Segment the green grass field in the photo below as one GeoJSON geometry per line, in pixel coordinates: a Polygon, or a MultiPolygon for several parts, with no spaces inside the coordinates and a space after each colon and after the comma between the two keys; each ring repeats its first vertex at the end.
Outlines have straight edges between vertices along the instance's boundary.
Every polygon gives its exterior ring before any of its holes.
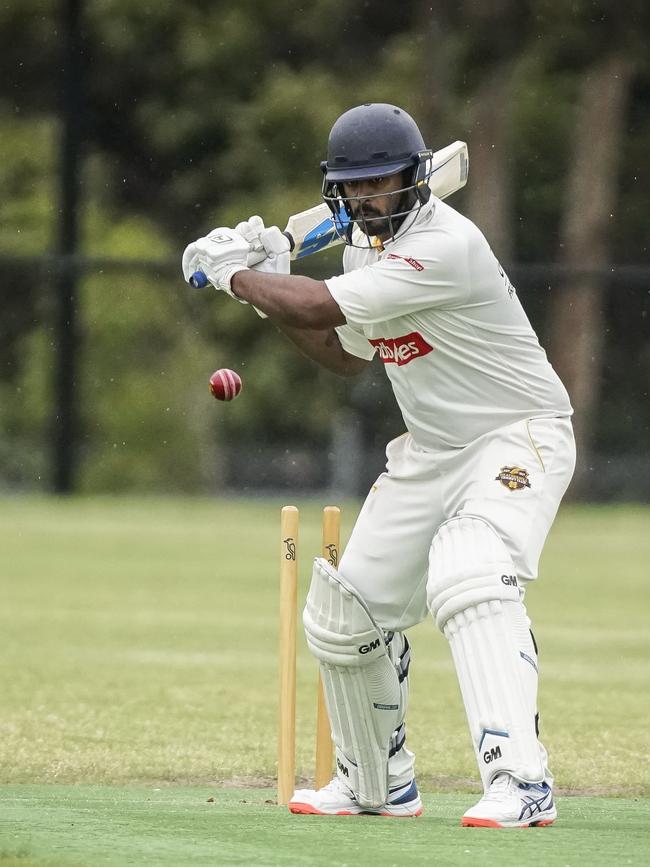
{"type": "MultiPolygon", "coordinates": [[[[293,817],[274,804],[279,501],[87,499],[67,501],[9,498],[0,500],[0,647],[0,866],[238,864],[267,865],[522,864],[533,859],[550,865],[645,864],[650,860],[649,715],[650,652],[647,579],[650,556],[650,509],[639,507],[571,507],[561,511],[543,557],[540,583],[529,590],[528,605],[540,646],[542,731],[556,776],[560,818],[553,828],[516,832],[486,832],[458,828],[459,816],[476,799],[477,777],[456,681],[445,642],[429,621],[414,629],[409,743],[418,755],[418,781],[425,795],[426,816],[414,821],[293,817]]],[[[299,640],[297,773],[304,782],[313,774],[316,668],[303,643],[299,640]]],[[[319,507],[300,502],[302,597],[306,591],[312,557],[319,545],[319,507]]],[[[357,504],[344,504],[344,539],[354,517],[357,504]]]]}

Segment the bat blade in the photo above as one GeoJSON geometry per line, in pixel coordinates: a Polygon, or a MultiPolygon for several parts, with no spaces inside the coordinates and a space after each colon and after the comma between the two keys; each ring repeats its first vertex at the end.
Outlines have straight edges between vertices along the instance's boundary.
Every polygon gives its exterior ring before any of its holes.
{"type": "MultiPolygon", "coordinates": [[[[343,243],[336,227],[333,214],[325,203],[321,204],[292,216],[289,219],[285,231],[294,245],[291,254],[291,259],[296,259],[311,255],[337,243],[343,243]]],[[[340,230],[342,235],[345,229],[345,224],[341,223],[340,230]]]]}
{"type": "MultiPolygon", "coordinates": [[[[291,260],[302,258],[336,245],[343,243],[348,218],[344,218],[337,227],[334,216],[326,204],[322,203],[311,208],[293,215],[289,219],[284,233],[291,243],[291,260]]],[[[468,178],[469,163],[467,143],[461,141],[457,141],[431,154],[431,170],[428,180],[428,184],[434,196],[444,199],[465,186],[468,178]]],[[[189,283],[196,288],[203,288],[208,282],[204,274],[198,270],[190,279],[189,283]]],[[[247,263],[249,267],[262,261],[266,256],[265,251],[252,250],[248,257],[247,263]]]]}

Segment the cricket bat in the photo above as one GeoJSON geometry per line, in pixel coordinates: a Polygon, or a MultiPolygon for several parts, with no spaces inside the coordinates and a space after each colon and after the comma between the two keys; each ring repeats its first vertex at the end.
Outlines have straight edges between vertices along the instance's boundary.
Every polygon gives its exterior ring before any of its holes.
{"type": "MultiPolygon", "coordinates": [[[[337,227],[334,216],[326,204],[322,203],[314,207],[291,216],[284,231],[290,243],[290,259],[296,260],[342,243],[343,226],[337,227]]],[[[457,141],[433,153],[432,158],[432,171],[428,180],[429,187],[436,197],[444,199],[463,187],[467,183],[469,165],[467,144],[461,141],[457,141]]],[[[202,288],[207,285],[208,281],[204,273],[197,270],[188,281],[194,288],[202,288]]],[[[252,250],[246,263],[250,267],[264,259],[266,253],[252,250]]]]}

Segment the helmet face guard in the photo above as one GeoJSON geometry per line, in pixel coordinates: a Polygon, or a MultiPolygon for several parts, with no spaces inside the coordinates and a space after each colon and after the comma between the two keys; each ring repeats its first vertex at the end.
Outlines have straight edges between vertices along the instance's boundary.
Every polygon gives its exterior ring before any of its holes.
{"type": "Polygon", "coordinates": [[[431,172],[431,151],[423,151],[418,156],[417,164],[403,167],[404,185],[394,191],[361,196],[357,195],[349,196],[344,195],[343,184],[368,178],[385,177],[397,173],[381,172],[381,167],[376,167],[374,173],[363,178],[356,177],[343,180],[330,180],[325,163],[321,164],[324,175],[322,187],[322,197],[334,216],[334,226],[339,237],[349,246],[364,247],[373,247],[372,238],[381,235],[384,241],[393,241],[409,214],[415,219],[421,208],[429,199],[431,192],[427,182],[431,172]],[[390,202],[387,213],[370,217],[364,215],[364,204],[380,198],[384,199],[388,198],[390,202]],[[353,242],[352,235],[355,225],[367,237],[367,243],[359,244],[353,242]],[[353,202],[359,213],[354,217],[353,202]]]}
{"type": "Polygon", "coordinates": [[[379,235],[383,241],[393,240],[409,215],[415,219],[421,207],[431,197],[427,181],[432,169],[432,151],[427,149],[415,121],[403,110],[389,104],[368,104],[348,110],[338,119],[332,128],[328,144],[328,159],[320,164],[323,172],[322,196],[333,214],[335,228],[341,239],[351,246],[373,246],[371,238],[379,235]],[[394,176],[400,172],[403,176],[403,184],[395,191],[364,196],[346,196],[343,185],[350,182],[394,176]],[[388,198],[390,203],[387,213],[376,216],[364,216],[364,204],[378,198],[388,198]],[[367,244],[353,244],[352,235],[355,225],[367,237],[367,244]]]}

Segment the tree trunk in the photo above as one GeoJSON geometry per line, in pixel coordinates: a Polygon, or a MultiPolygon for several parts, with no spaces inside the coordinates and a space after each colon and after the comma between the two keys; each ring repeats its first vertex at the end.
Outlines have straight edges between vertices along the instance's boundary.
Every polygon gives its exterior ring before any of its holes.
{"type": "Polygon", "coordinates": [[[512,117],[513,91],[521,49],[517,27],[518,5],[515,0],[491,0],[487,2],[443,0],[433,5],[429,0],[420,0],[419,31],[424,34],[425,49],[422,66],[422,109],[423,129],[429,142],[439,140],[441,125],[456,138],[466,138],[469,148],[469,181],[466,189],[449,203],[473,219],[485,234],[497,257],[505,264],[512,262],[514,251],[512,179],[512,117]],[[496,52],[486,46],[491,45],[490,37],[498,29],[502,51],[496,52]],[[457,17],[460,4],[463,28],[458,30],[457,17]],[[468,90],[472,96],[467,103],[468,90]]]}
{"type": "Polygon", "coordinates": [[[560,230],[560,261],[569,271],[556,293],[550,312],[549,357],[568,390],[575,410],[574,422],[578,452],[578,464],[571,493],[578,496],[588,490],[589,457],[599,398],[604,332],[604,305],[606,285],[606,268],[610,258],[610,224],[613,219],[618,189],[618,170],[626,102],[634,66],[621,54],[615,53],[596,63],[586,71],[579,91],[572,156],[568,176],[566,204],[560,230]]]}
{"type": "Polygon", "coordinates": [[[512,68],[509,63],[506,69],[501,69],[487,80],[474,95],[471,132],[468,137],[470,170],[467,197],[467,214],[484,233],[497,257],[506,266],[513,261],[512,184],[512,139],[511,134],[512,68]]]}

